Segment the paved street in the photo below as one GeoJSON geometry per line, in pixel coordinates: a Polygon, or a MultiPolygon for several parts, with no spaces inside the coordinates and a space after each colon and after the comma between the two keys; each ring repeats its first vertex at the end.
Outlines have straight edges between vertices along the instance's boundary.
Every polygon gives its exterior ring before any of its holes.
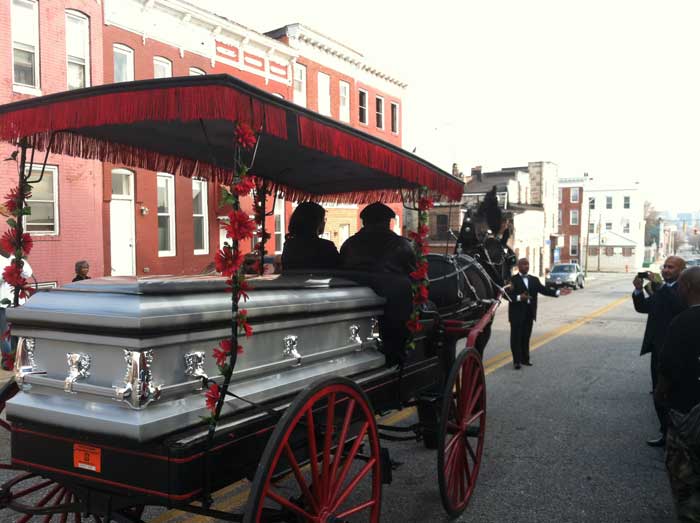
{"type": "MultiPolygon", "coordinates": [[[[493,336],[486,353],[488,403],[487,438],[479,481],[470,505],[460,521],[499,522],[673,522],[670,495],[660,450],[647,447],[643,442],[657,430],[649,390],[648,359],[638,357],[644,317],[634,312],[629,296],[631,278],[612,275],[596,275],[586,289],[558,299],[541,298],[540,317],[533,334],[533,367],[515,371],[509,360],[506,306],[499,311],[493,336]]],[[[436,454],[415,443],[390,443],[392,459],[404,463],[394,474],[394,482],[383,489],[383,522],[446,521],[437,488],[436,454]]],[[[152,523],[212,521],[204,518],[153,509],[147,514],[152,523]]],[[[245,501],[244,485],[218,497],[219,507],[231,508],[245,501]]],[[[390,416],[389,422],[410,424],[413,420],[410,410],[390,416]]],[[[17,521],[4,511],[0,522],[17,521]]]]}

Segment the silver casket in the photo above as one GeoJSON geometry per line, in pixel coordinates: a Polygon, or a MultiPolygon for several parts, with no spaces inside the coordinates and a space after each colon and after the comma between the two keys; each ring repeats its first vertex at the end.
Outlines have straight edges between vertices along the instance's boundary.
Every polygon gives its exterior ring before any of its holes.
{"type": "MultiPolygon", "coordinates": [[[[207,415],[201,375],[223,382],[211,353],[219,341],[230,336],[231,298],[221,277],[119,277],[87,280],[35,295],[21,308],[7,310],[13,334],[20,337],[15,373],[22,390],[7,405],[7,417],[96,433],[116,435],[142,442],[198,423],[207,415]]],[[[370,289],[340,278],[320,279],[285,275],[251,279],[250,299],[240,306],[246,309],[255,334],[239,340],[244,350],[238,357],[230,391],[253,402],[262,402],[300,390],[316,378],[329,375],[350,375],[383,366],[385,360],[376,342],[376,323],[385,302],[370,289]]],[[[242,401],[227,397],[224,415],[246,406],[242,401]]]]}

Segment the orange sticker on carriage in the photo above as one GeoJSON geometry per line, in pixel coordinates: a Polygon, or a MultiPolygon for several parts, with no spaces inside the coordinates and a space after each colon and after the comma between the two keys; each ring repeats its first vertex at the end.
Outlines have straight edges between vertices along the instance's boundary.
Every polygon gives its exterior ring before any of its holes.
{"type": "Polygon", "coordinates": [[[79,444],[74,444],[73,449],[73,455],[74,467],[87,470],[98,473],[101,473],[101,450],[100,448],[79,444]]]}

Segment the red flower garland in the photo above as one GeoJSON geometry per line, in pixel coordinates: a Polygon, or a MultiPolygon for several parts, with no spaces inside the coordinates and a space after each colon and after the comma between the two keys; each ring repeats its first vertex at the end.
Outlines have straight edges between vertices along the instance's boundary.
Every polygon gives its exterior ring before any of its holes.
{"type": "Polygon", "coordinates": [[[416,253],[417,262],[416,269],[409,274],[413,282],[412,287],[412,294],[413,310],[409,319],[406,323],[407,328],[411,334],[407,342],[407,348],[413,349],[415,346],[413,338],[415,334],[423,330],[423,326],[420,322],[420,306],[428,301],[429,294],[428,289],[429,282],[428,277],[428,264],[426,256],[430,250],[425,240],[429,231],[428,223],[428,210],[433,207],[433,201],[426,197],[420,197],[418,201],[418,211],[419,225],[416,231],[409,233],[409,237],[414,243],[414,249],[416,253]]]}
{"type": "MultiPolygon", "coordinates": [[[[248,173],[247,167],[239,163],[237,170],[237,180],[230,190],[224,189],[222,196],[222,205],[232,205],[232,210],[228,215],[229,221],[221,227],[226,231],[226,237],[232,240],[232,245],[227,244],[215,254],[215,261],[216,270],[226,277],[227,290],[233,293],[232,299],[237,303],[242,299],[247,300],[250,289],[242,270],[244,259],[239,247],[240,242],[253,237],[257,227],[256,221],[251,219],[246,213],[239,208],[239,198],[248,195],[256,186],[256,179],[248,173]]],[[[233,342],[231,337],[220,341],[218,346],[213,349],[213,356],[220,371],[225,379],[225,387],[232,374],[233,342]]],[[[211,426],[216,424],[222,401],[221,388],[218,384],[212,382],[206,393],[206,407],[211,413],[209,420],[211,426]]],[[[246,123],[238,123],[235,132],[235,141],[242,149],[251,149],[256,145],[257,137],[246,123]]],[[[254,333],[248,322],[246,309],[239,309],[235,318],[237,331],[249,337],[254,333]]],[[[243,353],[243,348],[239,343],[236,348],[236,354],[243,353]]]]}

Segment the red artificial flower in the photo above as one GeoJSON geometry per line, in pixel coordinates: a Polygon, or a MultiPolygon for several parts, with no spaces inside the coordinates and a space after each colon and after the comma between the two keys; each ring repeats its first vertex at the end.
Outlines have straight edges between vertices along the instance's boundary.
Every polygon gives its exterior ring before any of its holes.
{"type": "Polygon", "coordinates": [[[205,395],[206,399],[206,405],[207,409],[214,413],[216,409],[216,406],[219,400],[220,396],[220,390],[218,385],[215,383],[210,386],[205,395]]]}
{"type": "Polygon", "coordinates": [[[243,262],[244,257],[239,251],[235,251],[229,246],[225,246],[217,252],[215,256],[215,262],[216,270],[224,276],[230,276],[236,272],[239,269],[243,262]]]}
{"type": "Polygon", "coordinates": [[[423,326],[418,319],[411,319],[406,322],[406,325],[408,329],[411,333],[414,333],[419,332],[423,330],[423,326]]]}
{"type": "Polygon", "coordinates": [[[15,358],[15,354],[13,353],[2,353],[2,368],[5,370],[9,371],[13,369],[14,367],[15,358]]]}
{"type": "Polygon", "coordinates": [[[434,205],[432,199],[423,197],[419,199],[418,206],[419,210],[424,211],[429,209],[433,207],[434,205]]]}
{"type": "Polygon", "coordinates": [[[239,329],[243,330],[246,337],[252,336],[253,330],[247,320],[247,316],[248,312],[246,309],[240,309],[238,312],[238,316],[237,320],[239,329]]]}
{"type": "Polygon", "coordinates": [[[424,224],[423,224],[418,227],[418,234],[422,236],[426,236],[429,232],[429,228],[428,225],[424,224]]]}
{"type": "Polygon", "coordinates": [[[252,336],[253,332],[253,330],[249,323],[245,322],[242,325],[246,337],[248,337],[252,336]]]}
{"type": "Polygon", "coordinates": [[[420,252],[422,255],[426,255],[430,253],[430,248],[428,244],[424,244],[420,245],[420,252]]]}
{"type": "Polygon", "coordinates": [[[409,276],[414,280],[422,280],[427,279],[428,275],[428,263],[419,263],[415,271],[411,272],[409,276]]]}
{"type": "Polygon", "coordinates": [[[216,362],[219,367],[224,367],[227,363],[228,358],[231,351],[231,339],[221,340],[218,347],[214,348],[213,353],[216,362]]]}
{"type": "Polygon", "coordinates": [[[248,293],[252,288],[247,281],[244,279],[240,281],[239,280],[237,296],[237,299],[239,302],[242,297],[245,302],[249,299],[248,293]]]}
{"type": "Polygon", "coordinates": [[[241,196],[247,196],[255,187],[255,182],[254,177],[250,176],[244,176],[240,181],[233,186],[233,191],[236,195],[241,196]]]}
{"type": "MultiPolygon", "coordinates": [[[[4,233],[0,239],[0,246],[7,252],[12,253],[16,251],[20,246],[17,240],[17,229],[9,229],[4,233]]],[[[29,254],[33,246],[33,240],[29,233],[23,233],[21,239],[21,246],[25,254],[29,254]]]]}
{"type": "Polygon", "coordinates": [[[5,282],[14,287],[21,287],[26,285],[26,280],[21,276],[22,271],[15,262],[15,259],[9,265],[4,268],[3,273],[3,278],[5,282]]]}
{"type": "Polygon", "coordinates": [[[428,298],[428,291],[427,287],[423,285],[419,285],[414,294],[413,299],[413,304],[419,304],[427,302],[428,298]]]}
{"type": "Polygon", "coordinates": [[[222,227],[226,230],[227,237],[236,240],[243,240],[252,237],[256,229],[256,225],[254,221],[250,219],[246,213],[240,210],[235,210],[228,214],[229,222],[222,227]]]}
{"type": "Polygon", "coordinates": [[[11,339],[11,328],[9,325],[8,327],[2,335],[2,340],[4,340],[6,341],[11,339]]]}
{"type": "Polygon", "coordinates": [[[244,123],[239,123],[236,128],[235,133],[235,138],[236,142],[242,147],[246,149],[250,149],[254,147],[257,141],[257,139],[254,133],[248,124],[244,123]]]}
{"type": "Polygon", "coordinates": [[[10,214],[14,213],[18,209],[19,191],[19,187],[13,187],[5,196],[4,205],[7,210],[10,214]]]}

